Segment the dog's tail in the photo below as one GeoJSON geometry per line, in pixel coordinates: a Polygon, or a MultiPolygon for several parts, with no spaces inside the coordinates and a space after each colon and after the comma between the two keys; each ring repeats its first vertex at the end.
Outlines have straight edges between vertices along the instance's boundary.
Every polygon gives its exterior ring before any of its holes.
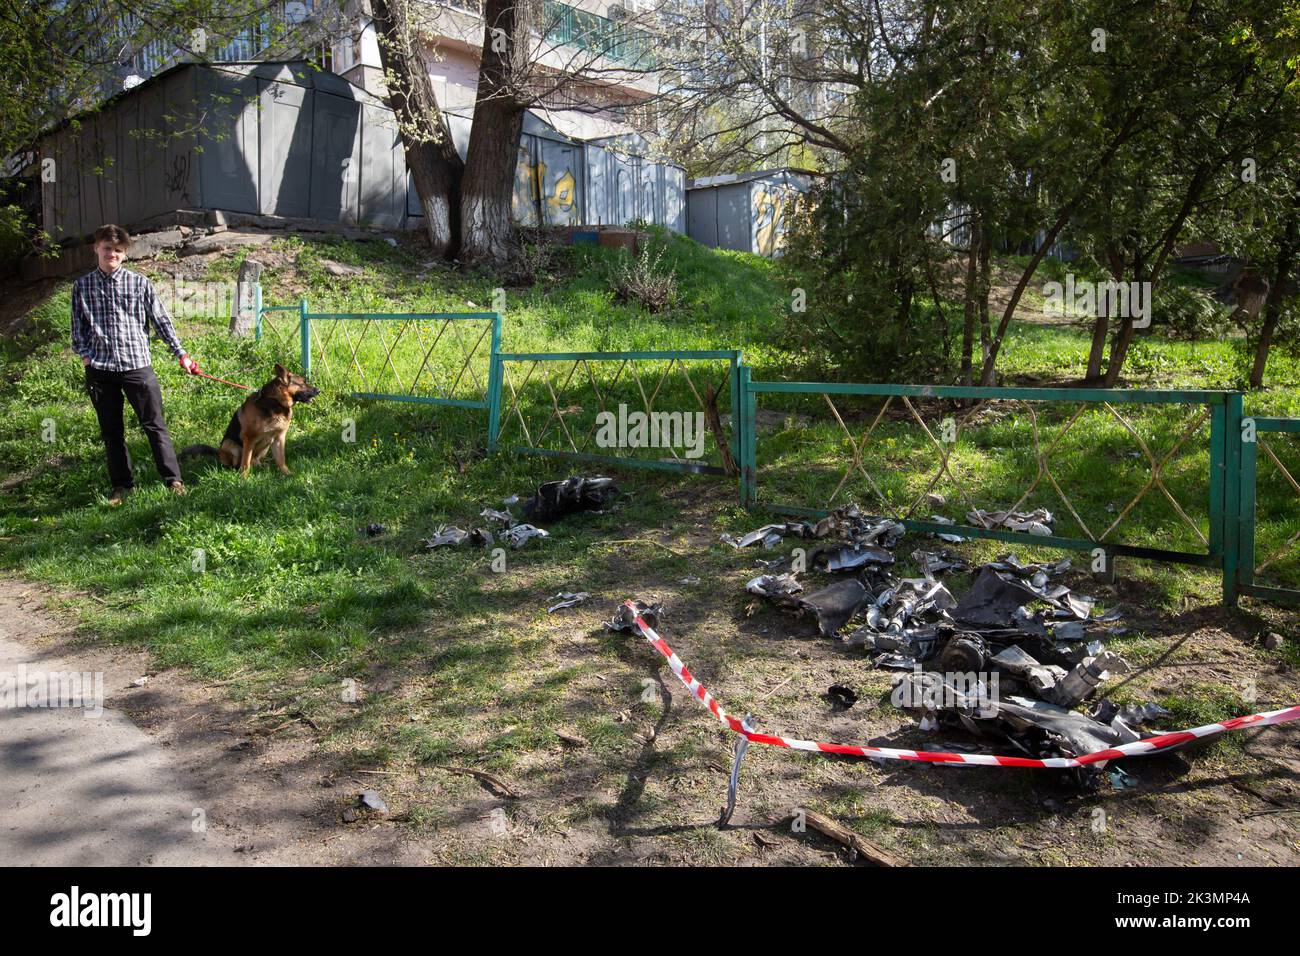
{"type": "Polygon", "coordinates": [[[212,446],[204,444],[196,444],[187,447],[180,452],[179,457],[186,458],[201,455],[216,457],[220,454],[218,449],[212,446]]]}

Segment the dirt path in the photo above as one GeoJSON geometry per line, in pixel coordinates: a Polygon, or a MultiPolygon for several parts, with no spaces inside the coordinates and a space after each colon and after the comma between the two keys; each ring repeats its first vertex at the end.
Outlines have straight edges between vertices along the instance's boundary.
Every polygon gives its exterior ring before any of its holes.
{"type": "MultiPolygon", "coordinates": [[[[176,769],[167,750],[151,739],[119,709],[99,706],[96,693],[100,680],[94,675],[82,684],[81,707],[6,707],[0,711],[0,804],[4,823],[0,827],[0,859],[34,865],[192,865],[236,862],[227,837],[207,829],[201,801],[176,769]]],[[[100,655],[68,655],[50,639],[57,624],[36,612],[11,581],[0,586],[0,673],[28,687],[42,675],[86,671],[92,674],[107,663],[100,655]]],[[[118,666],[102,673],[103,687],[116,689],[129,681],[118,666]]]]}
{"type": "Polygon", "coordinates": [[[103,711],[95,717],[93,701],[86,708],[0,707],[0,860],[23,865],[184,865],[414,863],[423,861],[392,821],[360,819],[349,827],[339,821],[365,783],[336,776],[304,741],[247,735],[251,717],[225,700],[221,692],[167,672],[153,674],[141,688],[131,685],[148,673],[147,657],[136,651],[75,642],[71,630],[43,607],[53,593],[30,583],[0,577],[0,677],[77,671],[102,675],[103,711]]]}
{"type": "MultiPolygon", "coordinates": [[[[729,832],[714,829],[729,752],[701,719],[681,687],[661,685],[672,703],[631,755],[561,754],[555,777],[523,764],[511,774],[527,791],[520,801],[504,801],[476,781],[426,768],[362,771],[323,745],[322,735],[288,712],[232,702],[230,689],[172,671],[150,673],[144,652],[77,638],[49,606],[59,595],[37,584],[0,577],[0,678],[19,669],[102,673],[103,714],[93,718],[76,709],[0,709],[0,860],[31,865],[268,864],[330,865],[684,863],[702,860],[767,866],[846,863],[839,848],[818,837],[793,835],[770,821],[811,797],[854,797],[844,819],[869,811],[888,818],[876,838],[918,864],[1200,864],[1295,865],[1300,856],[1294,812],[1298,775],[1297,739],[1283,727],[1254,732],[1230,761],[1201,755],[1133,767],[1143,785],[1089,796],[1064,792],[1044,776],[1000,776],[941,768],[798,762],[785,755],[756,751],[747,761],[742,804],[729,832]],[[345,813],[372,786],[395,808],[389,816],[345,813]],[[585,792],[599,805],[589,813],[567,813],[585,792]],[[699,752],[661,756],[695,739],[699,752]]],[[[827,720],[810,700],[846,667],[827,644],[801,642],[773,663],[797,673],[790,696],[768,704],[796,727],[827,720]]],[[[695,664],[729,634],[741,659],[748,640],[770,647],[765,617],[743,625],[689,621],[689,602],[680,608],[681,650],[695,664]]],[[[1195,653],[1220,664],[1246,644],[1196,616],[1180,625],[1195,653]]],[[[842,739],[874,739],[885,731],[873,724],[868,700],[854,724],[842,717],[826,731],[842,739]]],[[[655,672],[646,659],[629,653],[626,675],[616,663],[603,668],[600,688],[655,672]]],[[[1261,693],[1271,700],[1287,695],[1282,673],[1261,675],[1261,693]]],[[[575,618],[562,623],[570,635],[585,631],[575,618]]],[[[759,666],[759,682],[780,683],[759,666]]]]}

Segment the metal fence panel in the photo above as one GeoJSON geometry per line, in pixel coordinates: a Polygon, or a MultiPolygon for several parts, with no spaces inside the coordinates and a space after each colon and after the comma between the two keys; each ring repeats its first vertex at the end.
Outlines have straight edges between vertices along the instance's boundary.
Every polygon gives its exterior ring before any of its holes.
{"type": "Polygon", "coordinates": [[[349,393],[350,397],[487,410],[493,414],[500,390],[492,378],[493,357],[500,349],[501,317],[498,312],[442,313],[311,313],[304,298],[296,306],[273,306],[262,303],[260,286],[256,292],[257,308],[256,339],[269,342],[275,352],[286,354],[297,353],[302,373],[319,386],[349,393]]]}
{"type": "Polygon", "coordinates": [[[731,437],[715,435],[709,423],[710,407],[726,401],[731,422],[736,423],[736,375],[741,362],[739,350],[681,350],[553,353],[503,353],[494,357],[494,381],[500,396],[496,429],[489,433],[490,451],[507,444],[514,453],[597,463],[700,474],[725,474],[737,455],[738,433],[733,423],[731,437]]]}
{"type": "Polygon", "coordinates": [[[1227,592],[1237,524],[1227,478],[1232,469],[1223,435],[1238,424],[1240,394],[1214,391],[998,388],[757,382],[741,375],[743,422],[742,502],[781,513],[818,516],[862,493],[863,505],[900,520],[909,529],[1081,551],[1096,551],[1222,569],[1227,592]],[[831,490],[822,506],[760,500],[758,396],[811,397],[830,412],[816,429],[800,429],[800,457],[807,459],[809,443],[820,439],[829,449],[815,474],[801,474],[786,484],[805,496],[818,487],[831,490]],[[1050,504],[1067,518],[1035,533],[986,519],[994,512],[1031,510],[1050,504]],[[1089,472],[1100,464],[1133,481],[1122,501],[1102,502],[1089,472]],[[967,455],[1008,489],[1003,500],[989,500],[987,488],[975,488],[963,474],[967,455]],[[962,436],[997,405],[1012,404],[979,426],[993,429],[998,445],[973,449],[962,447],[962,436]],[[922,412],[936,399],[964,400],[972,404],[944,406],[942,422],[922,412]],[[1148,539],[1158,524],[1161,543],[1126,540],[1120,530],[1134,527],[1148,539]],[[959,518],[940,513],[952,504],[930,495],[947,490],[962,507],[959,518]],[[856,418],[842,407],[855,398],[873,400],[856,418]],[[1073,451],[1068,470],[1058,457],[1066,449],[1073,451]],[[1089,453],[1079,457],[1075,444],[1082,439],[1089,453]],[[1050,415],[1036,407],[1046,403],[1056,411],[1050,415]],[[1023,448],[1001,447],[1018,439],[1023,448]],[[1073,526],[1072,534],[1056,530],[1062,525],[1073,526]],[[971,519],[982,509],[985,519],[971,519]]]}
{"type": "Polygon", "coordinates": [[[1240,517],[1239,563],[1237,592],[1288,604],[1300,604],[1300,419],[1258,417],[1245,419],[1242,424],[1239,513],[1240,517]],[[1282,516],[1272,540],[1260,542],[1258,536],[1261,497],[1265,508],[1282,516]],[[1264,545],[1262,555],[1258,549],[1260,544],[1264,545]]]}

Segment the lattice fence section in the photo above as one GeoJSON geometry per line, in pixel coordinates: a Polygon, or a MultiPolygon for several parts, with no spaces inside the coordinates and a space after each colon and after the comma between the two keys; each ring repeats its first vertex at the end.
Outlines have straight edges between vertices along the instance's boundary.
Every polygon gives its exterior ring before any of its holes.
{"type": "Polygon", "coordinates": [[[732,411],[736,354],[728,352],[502,354],[499,445],[533,453],[597,461],[610,460],[696,472],[725,473],[730,458],[733,432],[732,411]]]}
{"type": "Polygon", "coordinates": [[[300,351],[300,337],[299,306],[266,306],[261,308],[258,318],[256,333],[257,339],[269,346],[277,358],[292,359],[298,356],[300,351]]]}
{"type": "Polygon", "coordinates": [[[1207,553],[1212,537],[1210,446],[1214,406],[1190,404],[1127,404],[1117,401],[1047,401],[995,398],[963,403],[903,395],[863,396],[822,393],[822,413],[764,414],[762,401],[757,414],[759,503],[829,509],[851,501],[890,517],[1007,530],[1026,531],[1101,545],[1139,541],[1143,547],[1207,553]],[[1052,520],[1044,523],[1033,515],[1046,509],[1052,520]]]}
{"type": "Polygon", "coordinates": [[[1256,434],[1253,531],[1253,556],[1254,584],[1292,590],[1300,598],[1300,431],[1267,430],[1263,427],[1256,434]]]}
{"type": "Polygon", "coordinates": [[[496,316],[491,313],[459,314],[413,314],[405,316],[328,315],[310,316],[312,375],[317,383],[367,397],[397,399],[436,399],[444,401],[486,403],[496,316]]]}

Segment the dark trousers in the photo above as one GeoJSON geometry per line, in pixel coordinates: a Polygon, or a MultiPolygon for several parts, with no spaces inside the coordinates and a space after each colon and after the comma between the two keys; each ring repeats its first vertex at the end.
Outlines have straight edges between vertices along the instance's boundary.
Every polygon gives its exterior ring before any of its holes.
{"type": "Polygon", "coordinates": [[[134,484],[131,464],[124,435],[123,396],[128,400],[150,443],[157,471],[165,483],[181,480],[180,470],[164,419],[160,387],[152,367],[148,366],[124,372],[101,370],[86,365],[86,387],[97,416],[106,451],[108,468],[112,486],[130,488],[134,484]]]}

